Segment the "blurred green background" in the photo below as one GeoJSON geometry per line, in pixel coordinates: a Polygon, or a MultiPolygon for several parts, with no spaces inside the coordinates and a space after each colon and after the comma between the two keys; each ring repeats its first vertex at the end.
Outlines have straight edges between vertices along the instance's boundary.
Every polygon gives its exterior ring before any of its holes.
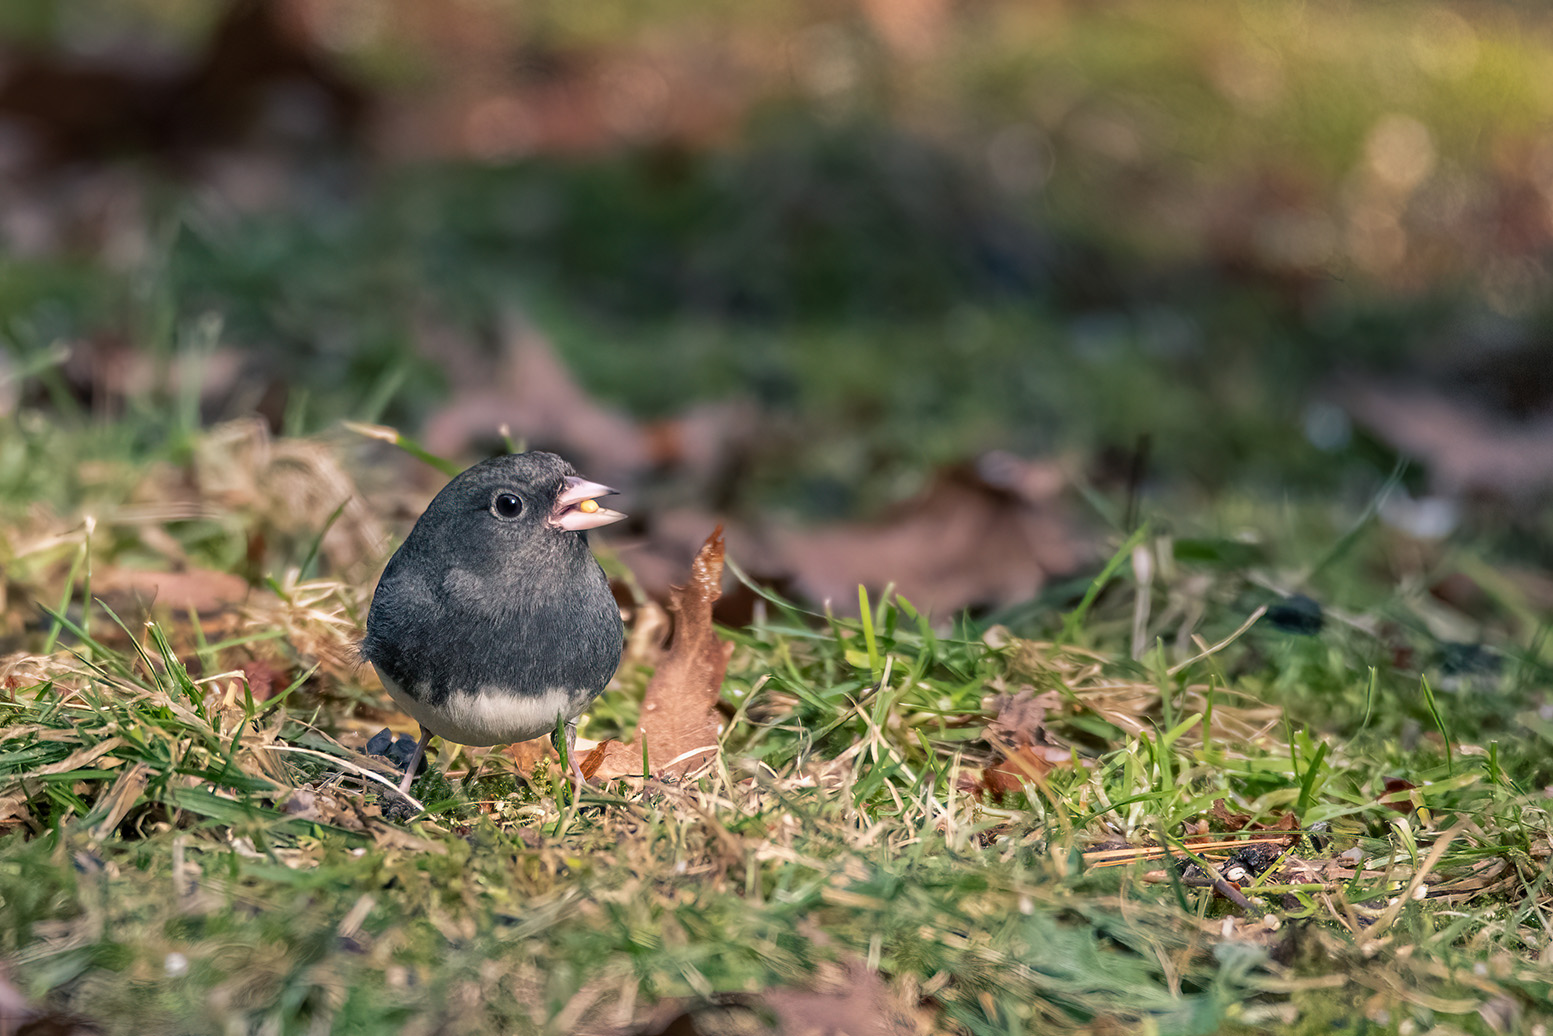
{"type": "MultiPolygon", "coordinates": [[[[0,13],[0,337],[8,358],[7,421],[29,412],[69,423],[138,413],[152,439],[172,416],[200,425],[257,411],[276,432],[315,433],[346,419],[389,422],[411,434],[489,384],[518,322],[540,334],[591,399],[638,422],[673,422],[699,406],[739,400],[741,443],[711,501],[728,513],[817,522],[876,514],[927,486],[933,472],[1001,449],[1025,458],[1061,457],[1101,523],[1123,524],[1140,499],[1166,511],[1207,503],[1205,524],[1232,528],[1236,499],[1332,501],[1357,514],[1403,459],[1410,493],[1443,495],[1474,532],[1548,565],[1547,464],[1525,455],[1553,442],[1549,286],[1553,204],[1553,14],[1527,3],[892,0],[782,4],[365,0],[9,0],[0,13]],[[1450,429],[1423,416],[1435,439],[1407,423],[1436,406],[1505,467],[1450,456],[1450,429]]],[[[10,479],[14,502],[51,490],[10,479]]],[[[450,442],[467,459],[482,447],[468,436],[450,442]]]]}

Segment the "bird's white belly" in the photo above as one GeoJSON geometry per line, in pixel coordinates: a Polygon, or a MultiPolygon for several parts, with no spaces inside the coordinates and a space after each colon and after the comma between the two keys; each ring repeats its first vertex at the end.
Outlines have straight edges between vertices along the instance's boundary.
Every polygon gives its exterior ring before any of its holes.
{"type": "Polygon", "coordinates": [[[558,718],[569,721],[578,710],[585,693],[563,688],[552,688],[540,694],[517,693],[494,687],[482,687],[472,692],[455,692],[435,706],[407,694],[391,680],[384,678],[382,682],[397,704],[427,729],[448,741],[469,746],[486,746],[518,742],[546,735],[555,730],[558,718]]]}

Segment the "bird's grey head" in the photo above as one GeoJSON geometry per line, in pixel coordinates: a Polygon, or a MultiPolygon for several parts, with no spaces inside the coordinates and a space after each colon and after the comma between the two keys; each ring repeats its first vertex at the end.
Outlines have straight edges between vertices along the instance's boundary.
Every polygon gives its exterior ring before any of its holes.
{"type": "Polygon", "coordinates": [[[437,494],[409,536],[417,549],[444,555],[461,568],[489,571],[531,565],[550,555],[564,556],[586,550],[584,531],[617,521],[626,516],[599,506],[597,498],[615,491],[580,477],[571,465],[551,452],[533,451],[494,457],[463,471],[437,494]]]}

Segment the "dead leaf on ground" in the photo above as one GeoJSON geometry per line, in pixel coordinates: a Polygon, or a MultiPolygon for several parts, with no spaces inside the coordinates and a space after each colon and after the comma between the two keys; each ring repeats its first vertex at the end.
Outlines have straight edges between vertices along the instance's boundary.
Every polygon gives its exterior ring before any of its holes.
{"type": "Polygon", "coordinates": [[[1053,574],[1075,571],[1090,553],[1055,500],[1031,501],[1011,487],[993,484],[975,469],[957,468],[941,473],[923,493],[901,504],[882,521],[800,530],[776,531],[777,563],[790,573],[799,592],[813,601],[830,601],[839,612],[854,607],[859,583],[876,590],[893,583],[897,592],[925,612],[946,617],[965,607],[1012,605],[1032,598],[1053,574]]]}
{"type": "Polygon", "coordinates": [[[994,697],[989,705],[997,714],[986,730],[986,738],[999,753],[995,761],[984,770],[979,781],[962,778],[962,788],[979,795],[984,793],[994,798],[1022,792],[1026,784],[1041,781],[1053,767],[1072,765],[1072,750],[1049,735],[1044,726],[1047,709],[1062,706],[1062,695],[1057,691],[1048,691],[1037,695],[1033,688],[1025,687],[1015,693],[1001,693],[994,697]]]}
{"type": "Polygon", "coordinates": [[[453,398],[426,421],[423,439],[426,449],[441,456],[461,456],[496,434],[505,425],[515,440],[522,440],[531,447],[553,449],[590,477],[607,482],[619,482],[644,470],[650,462],[648,437],[628,416],[601,405],[583,390],[540,331],[514,317],[506,336],[503,355],[493,371],[471,358],[469,366],[480,371],[477,378],[456,388],[453,398]]]}
{"type": "MultiPolygon", "coordinates": [[[[1061,498],[1069,482],[1060,463],[994,451],[969,464],[942,471],[924,492],[895,506],[882,520],[802,528],[757,524],[727,528],[727,540],[753,576],[783,593],[853,613],[859,583],[877,592],[890,585],[921,609],[943,617],[967,607],[1012,605],[1032,598],[1052,575],[1074,572],[1092,559],[1093,547],[1078,531],[1061,498]]],[[[769,446],[775,419],[747,400],[704,405],[648,427],[596,401],[581,387],[543,335],[514,316],[500,357],[494,362],[453,333],[429,326],[420,333],[426,348],[447,355],[456,379],[452,399],[427,422],[422,440],[430,452],[454,457],[491,444],[500,428],[529,447],[555,450],[591,477],[625,486],[672,482],[678,494],[707,499],[737,497],[736,484],[750,456],[769,446]]],[[[709,516],[698,510],[648,507],[636,519],[647,533],[621,547],[622,556],[649,595],[664,599],[686,555],[699,541],[709,516]]]]}
{"type": "Polygon", "coordinates": [[[721,524],[707,539],[692,563],[690,582],[671,591],[668,607],[675,617],[675,630],[669,651],[655,672],[647,688],[635,745],[607,742],[598,746],[583,763],[584,776],[608,779],[640,772],[643,740],[647,746],[648,762],[655,772],[683,775],[703,766],[716,753],[718,734],[716,706],[733,645],[718,638],[712,620],[712,608],[720,596],[725,549],[721,524]]]}
{"type": "Polygon", "coordinates": [[[559,760],[559,755],[548,735],[527,741],[509,744],[499,751],[511,760],[518,772],[531,775],[543,759],[559,760]]]}
{"type": "Polygon", "coordinates": [[[1217,821],[1219,831],[1226,832],[1237,832],[1245,829],[1251,818],[1250,814],[1235,812],[1229,810],[1223,798],[1214,800],[1207,819],[1217,821]]]}
{"type": "MultiPolygon", "coordinates": [[[[1228,808],[1224,799],[1215,799],[1204,821],[1210,821],[1214,830],[1225,833],[1231,833],[1245,831],[1292,831],[1298,829],[1298,820],[1292,812],[1285,812],[1277,815],[1271,822],[1263,821],[1252,822],[1251,814],[1235,812],[1228,808]]],[[[1206,829],[1198,833],[1206,837],[1207,833],[1206,829]]]]}
{"type": "Polygon", "coordinates": [[[988,727],[989,735],[1005,740],[1014,745],[1045,745],[1052,744],[1045,729],[1045,716],[1048,709],[1061,707],[1063,699],[1058,691],[1048,691],[1037,695],[1033,688],[1025,687],[1014,694],[1004,693],[995,696],[991,703],[996,715],[988,727]]]}
{"type": "Polygon", "coordinates": [[[1399,452],[1421,460],[1429,469],[1432,488],[1442,494],[1484,493],[1498,496],[1521,497],[1543,494],[1553,488],[1553,418],[1513,422],[1498,419],[1474,407],[1431,390],[1360,384],[1344,390],[1339,397],[1354,419],[1399,452]]]}
{"type": "MultiPolygon", "coordinates": [[[[986,455],[975,465],[946,469],[923,493],[902,503],[881,521],[798,527],[759,524],[727,526],[729,547],[755,580],[785,596],[816,603],[828,601],[835,612],[855,615],[859,583],[876,593],[891,585],[915,606],[942,619],[965,607],[1012,605],[1029,599],[1054,575],[1072,573],[1094,558],[1094,547],[1078,530],[1061,498],[1067,483],[1057,462],[1021,459],[1001,452],[986,455]]],[[[647,593],[661,598],[710,517],[692,508],[663,508],[650,513],[646,535],[621,545],[620,554],[647,593]]],[[[721,617],[728,623],[748,622],[747,603],[736,592],[720,604],[721,617]]]]}
{"type": "Polygon", "coordinates": [[[972,786],[971,790],[989,795],[994,799],[1007,795],[1022,793],[1027,784],[1039,783],[1053,767],[1053,763],[1036,749],[1029,746],[1018,746],[984,771],[980,782],[972,786]]]}
{"type": "Polygon", "coordinates": [[[127,620],[130,615],[148,615],[152,609],[179,617],[186,616],[191,609],[205,617],[243,604],[251,591],[247,581],[229,572],[197,568],[174,572],[136,569],[114,568],[94,575],[93,593],[127,620]]]}
{"type": "Polygon", "coordinates": [[[887,1036],[894,1033],[911,1032],[915,1029],[892,1011],[890,991],[878,972],[870,970],[860,962],[848,962],[839,969],[840,973],[817,989],[775,988],[764,991],[758,998],[777,1016],[780,1032],[787,1036],[826,1036],[844,1032],[850,1036],[887,1036]]]}
{"type": "Polygon", "coordinates": [[[1376,797],[1376,801],[1394,811],[1403,814],[1411,813],[1417,806],[1413,793],[1418,786],[1403,778],[1392,776],[1382,777],[1383,793],[1376,797]]]}

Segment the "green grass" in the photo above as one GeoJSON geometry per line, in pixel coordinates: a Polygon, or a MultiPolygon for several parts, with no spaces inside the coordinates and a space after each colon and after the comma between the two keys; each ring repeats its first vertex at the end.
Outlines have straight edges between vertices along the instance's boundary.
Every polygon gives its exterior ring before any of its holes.
{"type": "MultiPolygon", "coordinates": [[[[855,95],[822,110],[783,88],[754,87],[745,130],[724,147],[628,149],[593,160],[392,168],[348,199],[304,191],[283,211],[216,213],[160,182],[147,188],[149,260],[130,270],[82,255],[0,256],[0,342],[20,404],[0,420],[0,964],[34,1004],[114,1032],[656,1032],[678,1004],[704,1023],[761,1015],[769,987],[813,988],[837,1004],[878,989],[873,1015],[976,1036],[1021,1031],[1546,1033],[1553,993],[1553,732],[1548,615],[1525,574],[1553,565],[1548,509],[1473,506],[1447,541],[1412,543],[1376,516],[1379,493],[1427,480],[1362,434],[1330,452],[1311,445],[1302,425],[1331,378],[1441,363],[1436,343],[1535,340],[1547,305],[1506,306],[1492,289],[1499,257],[1471,206],[1439,222],[1429,181],[1393,213],[1434,268],[1357,271],[1343,244],[1378,121],[1401,113],[1423,124],[1451,191],[1498,200],[1548,115],[1546,15],[1506,3],[1466,8],[1473,61],[1431,48],[1455,15],[1435,5],[1177,3],[986,5],[963,15],[924,64],[887,61],[860,22],[820,27],[861,65],[855,95]],[[922,618],[907,600],[863,592],[857,621],[767,599],[759,622],[734,630],[719,765],[686,783],[620,782],[573,803],[552,778],[445,748],[415,788],[426,814],[387,801],[353,746],[385,722],[384,699],[353,649],[403,477],[341,420],[415,426],[457,390],[416,339],[428,327],[486,349],[515,306],[541,328],[592,395],[647,421],[740,395],[759,407],[762,433],[725,505],[729,515],[829,520],[877,512],[985,448],[1064,455],[1113,562],[994,615],[922,618]],[[991,697],[1027,688],[1053,696],[1045,724],[1058,763],[1001,801],[981,796],[991,697]],[[170,385],[230,347],[286,395],[272,452],[295,479],[280,489],[231,409],[170,385]],[[199,617],[97,600],[115,571],[172,566],[241,574],[253,592],[199,617]],[[1193,838],[1240,838],[1283,823],[1303,829],[1270,870],[1238,879],[1249,907],[1215,896],[1211,881],[1250,859],[1193,838]],[[113,397],[69,362],[106,340],[150,358],[151,390],[113,397]],[[1293,215],[1337,242],[1317,261],[1257,252],[1293,215]],[[990,148],[1013,139],[1052,161],[1040,187],[1000,180],[990,148]],[[1322,602],[1319,634],[1251,617],[1294,592],[1322,602]],[[1106,470],[1147,441],[1151,460],[1135,499],[1106,470]],[[1469,615],[1428,590],[1461,574],[1481,592],[1469,615]],[[365,511],[340,510],[339,474],[364,487],[365,511]],[[254,699],[242,669],[270,673],[274,697],[254,699]],[[1153,578],[1139,582],[1133,549],[1149,551],[1153,578]]],[[[535,5],[560,56],[621,48],[685,19],[801,48],[814,43],[806,15],[762,5],[535,5]]],[[[583,730],[595,739],[634,729],[652,657],[624,669],[583,730]]],[[[0,16],[0,32],[39,40],[69,34],[63,3],[29,0],[0,16]]],[[[111,17],[193,39],[207,9],[115,4],[111,17]]],[[[404,87],[401,39],[350,59],[404,87]]]]}
{"type": "MultiPolygon", "coordinates": [[[[836,988],[849,967],[878,972],[886,1011],[967,1034],[1146,1026],[1162,1033],[1327,1029],[1332,1019],[1362,1016],[1380,1032],[1447,1024],[1465,1032],[1530,1031],[1553,1020],[1545,954],[1553,905],[1546,740],[1508,718],[1546,702],[1546,665],[1528,650],[1522,664],[1450,694],[1378,659],[1369,636],[1344,627],[1305,637],[1260,622],[1235,633],[1257,606],[1257,567],[1180,561],[1155,604],[1190,585],[1209,599],[1198,647],[1174,648],[1172,630],[1140,661],[1127,658],[1137,589],[1124,562],[1078,607],[1029,610],[1012,628],[932,624],[904,600],[862,598],[864,620],[811,614],[773,597],[760,623],[724,633],[737,644],[723,696],[732,713],[717,766],[684,784],[618,782],[572,805],[543,774],[513,783],[493,758],[480,779],[425,777],[415,787],[432,812],[389,820],[382,790],[351,766],[372,766],[329,734],[355,729],[350,702],[373,700],[359,669],[302,666],[327,623],[361,611],[369,583],[287,585],[218,641],[173,615],[136,627],[86,599],[85,573],[113,564],[114,541],[79,537],[44,569],[71,586],[54,651],[7,670],[0,737],[0,801],[12,808],[0,846],[0,942],[14,982],[41,1005],[89,1018],[106,1032],[366,1031],[458,1025],[471,1032],[617,1031],[664,1000],[702,1011],[748,1009],[772,986],[836,988]],[[1269,872],[1242,880],[1251,911],[1218,900],[1193,868],[1153,861],[1098,867],[1098,845],[1164,846],[1185,865],[1194,831],[1226,832],[1215,801],[1256,827],[1291,816],[1306,832],[1269,872]],[[984,739],[988,695],[1025,686],[1058,694],[1045,727],[1072,755],[1015,796],[990,802],[971,789],[992,751],[984,739]],[[299,661],[294,688],[279,699],[254,702],[237,670],[259,647],[299,661]],[[1414,784],[1406,814],[1378,802],[1384,776],[1414,784]]],[[[592,735],[630,727],[643,674],[627,672],[594,711],[592,735]]],[[[1374,607],[1405,613],[1406,597],[1374,607]]]]}

